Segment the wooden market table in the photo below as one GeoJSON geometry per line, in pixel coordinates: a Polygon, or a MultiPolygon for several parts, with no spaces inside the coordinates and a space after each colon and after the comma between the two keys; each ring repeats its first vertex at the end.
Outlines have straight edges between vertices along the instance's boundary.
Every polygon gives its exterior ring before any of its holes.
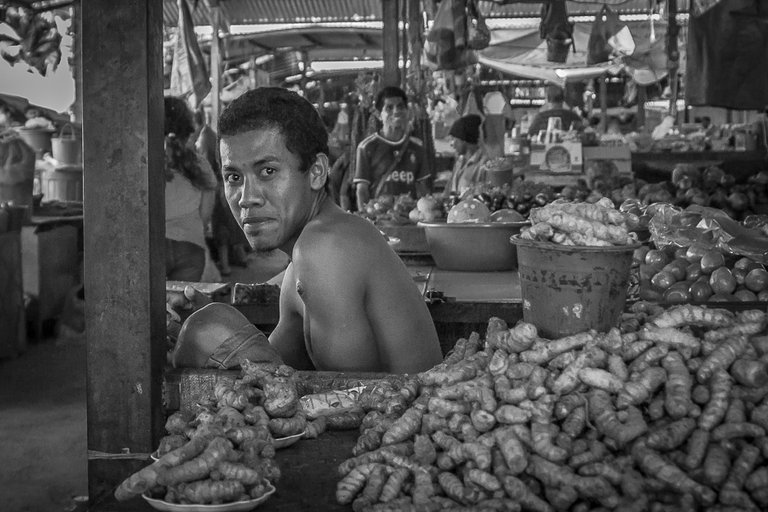
{"type": "MultiPolygon", "coordinates": [[[[512,325],[522,318],[522,302],[519,275],[517,271],[483,272],[468,272],[444,270],[429,264],[414,262],[407,265],[416,285],[427,303],[438,333],[443,353],[447,353],[459,337],[466,337],[473,331],[483,334],[488,321],[492,317],[498,317],[512,325]]],[[[215,289],[214,300],[230,302],[236,307],[255,325],[265,332],[271,331],[277,323],[279,316],[279,279],[273,279],[263,284],[234,284],[232,291],[223,284],[188,283],[205,291],[215,289]]],[[[183,289],[182,283],[169,282],[166,288],[183,289]]]]}

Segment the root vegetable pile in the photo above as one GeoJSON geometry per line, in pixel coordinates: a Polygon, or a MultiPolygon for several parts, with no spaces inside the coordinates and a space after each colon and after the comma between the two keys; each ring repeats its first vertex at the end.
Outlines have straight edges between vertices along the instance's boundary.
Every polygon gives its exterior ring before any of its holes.
{"type": "Polygon", "coordinates": [[[631,245],[636,243],[636,237],[629,232],[630,225],[637,225],[637,217],[617,211],[610,199],[602,199],[595,204],[557,201],[540,208],[531,209],[529,217],[533,225],[522,230],[520,237],[524,239],[551,242],[563,245],[582,246],[614,246],[631,245]]]}
{"type": "Polygon", "coordinates": [[[336,496],[339,504],[351,504],[354,511],[527,510],[532,512],[606,510],[768,510],[768,385],[766,381],[768,346],[764,337],[742,335],[735,327],[746,322],[758,322],[764,331],[767,314],[756,310],[737,313],[688,305],[666,309],[640,301],[623,317],[621,326],[606,333],[591,331],[556,340],[542,340],[533,325],[522,322],[510,328],[497,317],[490,320],[484,341],[477,333],[460,341],[441,364],[415,377],[395,408],[383,403],[364,417],[353,456],[340,464],[336,496]]]}
{"type": "MultiPolygon", "coordinates": [[[[158,460],[127,478],[114,492],[117,500],[126,500],[145,493],[150,496],[170,503],[191,504],[216,504],[256,499],[264,495],[280,478],[280,470],[274,460],[275,452],[274,439],[304,432],[307,427],[306,417],[298,408],[298,395],[294,370],[288,366],[245,361],[242,365],[241,377],[230,383],[221,380],[215,384],[214,393],[205,404],[199,404],[196,412],[177,411],[168,417],[165,426],[168,435],[161,439],[158,449],[158,460]]],[[[314,425],[312,435],[317,435],[318,426],[314,425]]]]}

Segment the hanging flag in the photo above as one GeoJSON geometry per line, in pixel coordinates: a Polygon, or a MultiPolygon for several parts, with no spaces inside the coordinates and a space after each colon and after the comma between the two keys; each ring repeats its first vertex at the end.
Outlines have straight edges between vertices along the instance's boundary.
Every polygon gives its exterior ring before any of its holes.
{"type": "Polygon", "coordinates": [[[197,108],[202,101],[211,90],[210,78],[204,58],[198,44],[194,29],[191,12],[187,0],[177,0],[179,9],[178,18],[178,28],[175,41],[171,75],[170,94],[183,97],[191,96],[193,108],[197,108]]]}

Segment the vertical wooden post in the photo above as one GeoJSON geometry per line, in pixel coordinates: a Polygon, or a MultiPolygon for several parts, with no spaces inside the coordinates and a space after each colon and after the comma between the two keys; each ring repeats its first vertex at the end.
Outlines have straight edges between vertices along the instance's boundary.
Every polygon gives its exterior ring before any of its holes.
{"type": "Polygon", "coordinates": [[[647,100],[647,91],[646,86],[638,84],[637,87],[637,121],[636,125],[638,129],[645,126],[646,120],[645,104],[647,100]]]}
{"type": "Polygon", "coordinates": [[[668,76],[671,92],[669,113],[674,119],[677,124],[678,111],[677,107],[678,85],[679,53],[678,46],[678,40],[679,28],[676,17],[677,13],[677,0],[668,0],[668,25],[666,37],[667,36],[668,76]]]}
{"type": "Polygon", "coordinates": [[[383,86],[400,86],[400,72],[398,66],[399,50],[398,27],[399,17],[398,0],[381,0],[382,4],[383,30],[383,86]]]}
{"type": "Polygon", "coordinates": [[[600,127],[600,133],[606,133],[608,124],[608,102],[607,79],[605,75],[603,75],[598,78],[599,85],[600,105],[601,110],[600,127]]]}
{"type": "Polygon", "coordinates": [[[220,23],[220,13],[219,0],[210,0],[211,25],[212,29],[211,52],[210,72],[211,78],[211,100],[212,104],[211,115],[211,128],[218,134],[218,120],[220,112],[221,71],[220,39],[219,35],[220,23]]]}
{"type": "Polygon", "coordinates": [[[87,333],[87,409],[89,497],[94,501],[113,491],[114,485],[146,463],[146,455],[139,460],[125,460],[113,456],[122,452],[145,454],[152,452],[163,429],[161,390],[165,353],[165,317],[164,224],[162,2],[91,0],[83,3],[81,15],[82,55],[84,168],[84,284],[87,296],[85,310],[87,333]]]}

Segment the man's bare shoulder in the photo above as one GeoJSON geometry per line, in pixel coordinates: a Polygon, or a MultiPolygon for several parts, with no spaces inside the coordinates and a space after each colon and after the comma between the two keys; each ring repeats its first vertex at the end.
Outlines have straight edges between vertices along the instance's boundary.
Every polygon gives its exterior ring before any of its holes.
{"type": "Polygon", "coordinates": [[[331,251],[335,253],[346,251],[367,252],[371,250],[377,250],[386,245],[386,240],[383,234],[369,221],[359,216],[344,212],[336,212],[331,215],[325,216],[319,216],[307,224],[298,241],[294,250],[300,253],[307,251],[331,251]]]}

